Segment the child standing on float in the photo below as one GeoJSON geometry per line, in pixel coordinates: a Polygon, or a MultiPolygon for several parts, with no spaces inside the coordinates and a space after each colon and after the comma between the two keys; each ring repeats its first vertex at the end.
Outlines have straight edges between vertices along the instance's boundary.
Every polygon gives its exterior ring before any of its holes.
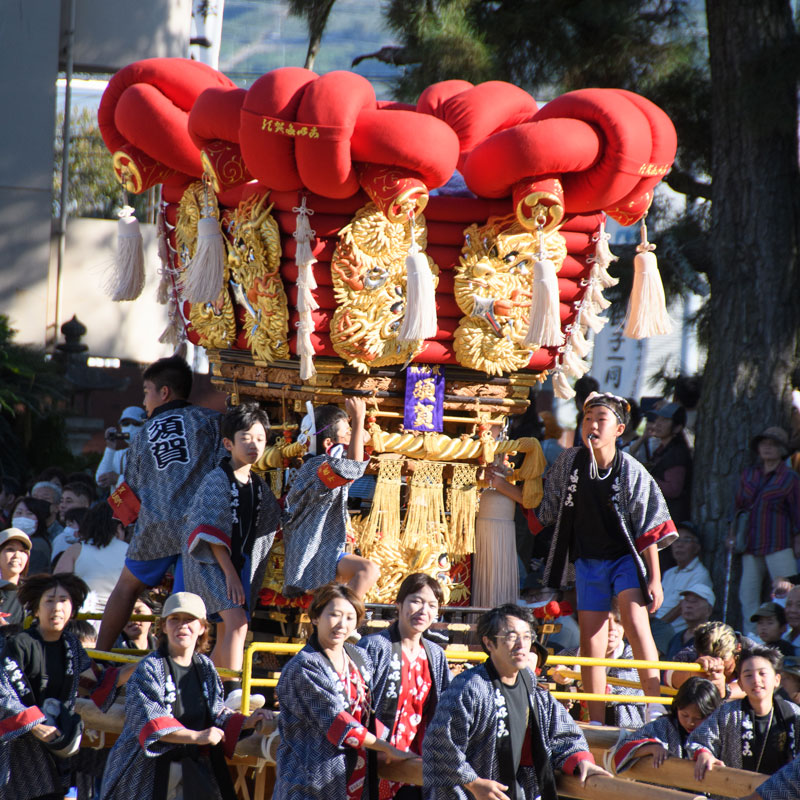
{"type": "MultiPolygon", "coordinates": [[[[611,394],[594,392],[585,400],[581,434],[586,447],[565,450],[550,469],[542,503],[528,518],[533,533],[554,524],[554,533],[544,578],[549,586],[562,587],[574,578],[577,592],[581,653],[588,657],[603,658],[607,648],[608,616],[613,596],[617,596],[624,629],[635,658],[657,661],[657,650],[650,631],[648,614],[658,610],[663,598],[657,552],[678,538],[663,496],[654,480],[638,461],[616,448],[616,441],[626,428],[630,407],[625,399],[611,394]]],[[[599,694],[605,693],[605,669],[601,667],[582,667],[584,691],[599,694]]],[[[638,671],[644,695],[653,696],[660,694],[658,670],[644,669],[638,671]]],[[[605,709],[604,702],[589,702],[590,720],[602,722],[605,709]]],[[[661,706],[648,707],[648,719],[664,712],[661,706]]],[[[492,485],[504,492],[503,481],[493,476],[492,485]]]]}

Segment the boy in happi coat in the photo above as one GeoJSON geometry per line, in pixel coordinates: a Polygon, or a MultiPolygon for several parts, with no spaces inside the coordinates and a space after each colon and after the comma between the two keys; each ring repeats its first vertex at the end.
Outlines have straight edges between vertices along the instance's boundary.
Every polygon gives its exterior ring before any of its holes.
{"type": "Polygon", "coordinates": [[[184,515],[202,480],[217,464],[222,455],[218,412],[193,406],[187,401],[192,387],[192,370],[182,358],[175,356],[154,361],[143,373],[144,406],[149,418],[142,430],[132,439],[125,469],[125,481],[115,493],[116,497],[135,497],[141,503],[122,572],[107,603],[97,641],[97,648],[108,652],[128,621],[136,601],[142,591],[159,584],[170,569],[175,569],[174,591],[182,589],[181,551],[184,515]]]}
{"type": "MultiPolygon", "coordinates": [[[[629,405],[626,399],[609,394],[591,393],[585,402],[582,432],[586,447],[565,450],[550,469],[542,503],[529,517],[529,525],[534,533],[551,524],[555,528],[545,572],[545,582],[556,588],[570,583],[574,569],[582,652],[587,657],[603,658],[607,645],[607,615],[616,594],[626,635],[636,658],[655,662],[659,656],[650,630],[649,615],[657,610],[662,600],[658,552],[678,537],[662,493],[651,476],[637,460],[617,448],[616,442],[628,422],[629,405]]],[[[583,688],[590,693],[604,693],[606,671],[601,667],[583,667],[583,688]]],[[[640,681],[645,695],[658,696],[660,683],[657,669],[639,670],[640,681]]],[[[605,714],[604,702],[589,702],[590,719],[602,722],[605,714]]],[[[648,716],[663,713],[661,706],[648,707],[648,716]]]]}
{"type": "MultiPolygon", "coordinates": [[[[187,590],[201,596],[211,620],[217,623],[216,643],[210,657],[216,666],[241,671],[249,617],[256,604],[271,547],[281,521],[280,508],[272,492],[262,478],[252,472],[251,468],[264,454],[269,423],[266,413],[254,402],[231,408],[223,417],[221,427],[223,445],[229,454],[205,477],[193,499],[187,515],[183,548],[184,581],[187,590]]],[[[236,702],[229,693],[241,689],[239,681],[224,681],[228,702],[236,702]]]]}
{"type": "Polygon", "coordinates": [[[774,694],[780,683],[779,669],[781,657],[777,650],[756,646],[749,650],[742,650],[738,666],[739,682],[746,695],[743,699],[726,702],[691,734],[687,743],[687,750],[696,763],[695,776],[701,782],[707,771],[722,765],[772,775],[800,753],[800,708],[774,694]]]}
{"type": "Polygon", "coordinates": [[[465,800],[471,796],[482,800],[501,792],[513,800],[557,800],[554,770],[579,775],[583,781],[591,774],[609,774],[595,764],[582,733],[563,707],[548,692],[536,687],[534,669],[544,664],[547,652],[537,641],[531,627],[532,618],[529,610],[510,604],[490,610],[479,619],[477,631],[489,659],[483,664],[458,675],[441,696],[423,743],[423,784],[435,800],[465,800]]]}
{"type": "Polygon", "coordinates": [[[345,402],[346,413],[336,406],[328,405],[316,409],[314,421],[315,435],[309,450],[312,455],[299,470],[286,497],[284,527],[284,595],[295,596],[310,591],[333,580],[349,585],[362,599],[379,578],[379,570],[373,562],[345,551],[348,517],[347,510],[348,488],[353,481],[362,476],[368,463],[364,458],[364,424],[366,408],[364,399],[350,397],[345,402]],[[315,453],[314,440],[319,451],[315,453]]]}

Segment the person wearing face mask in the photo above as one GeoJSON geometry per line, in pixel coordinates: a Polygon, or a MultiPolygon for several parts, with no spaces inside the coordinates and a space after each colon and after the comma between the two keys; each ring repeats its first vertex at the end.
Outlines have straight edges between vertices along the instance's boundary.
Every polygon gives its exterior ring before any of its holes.
{"type": "Polygon", "coordinates": [[[29,496],[17,499],[12,507],[12,527],[22,531],[30,538],[32,543],[29,570],[31,574],[50,571],[51,555],[51,544],[48,536],[47,519],[49,511],[48,502],[29,496]]]}
{"type": "Polygon", "coordinates": [[[146,412],[140,406],[126,407],[120,416],[118,426],[112,426],[105,430],[106,447],[95,474],[95,479],[99,487],[113,491],[123,480],[125,465],[127,459],[129,444],[142,428],[147,418],[146,412]]]}
{"type": "Polygon", "coordinates": [[[78,541],[80,529],[88,510],[87,508],[79,507],[75,507],[70,509],[64,513],[64,529],[60,535],[53,541],[51,554],[53,566],[62,553],[78,541]]]}
{"type": "Polygon", "coordinates": [[[31,539],[23,532],[15,528],[9,528],[0,532],[0,600],[0,626],[21,625],[24,620],[24,612],[17,597],[17,593],[20,577],[26,573],[30,555],[31,545],[31,539]]]}
{"type": "MultiPolygon", "coordinates": [[[[437,618],[443,595],[441,587],[435,579],[424,573],[412,573],[401,583],[396,600],[398,618],[389,628],[362,638],[357,644],[371,656],[375,669],[373,679],[375,690],[374,704],[377,716],[390,730],[389,742],[402,750],[421,755],[425,729],[435,710],[438,699],[450,683],[450,675],[445,654],[441,647],[422,637],[437,618]]],[[[423,797],[420,788],[389,781],[381,781],[379,789],[380,800],[412,800],[423,797]]]]}

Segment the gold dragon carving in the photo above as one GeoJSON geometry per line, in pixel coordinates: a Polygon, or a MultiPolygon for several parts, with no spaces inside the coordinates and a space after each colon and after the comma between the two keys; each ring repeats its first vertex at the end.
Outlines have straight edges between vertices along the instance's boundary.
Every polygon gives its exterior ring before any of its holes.
{"type": "MultiPolygon", "coordinates": [[[[331,262],[331,270],[337,307],[330,324],[330,332],[333,348],[342,359],[362,373],[368,373],[369,368],[404,363],[422,351],[423,341],[398,344],[397,334],[401,326],[405,307],[406,280],[405,261],[411,241],[410,223],[390,222],[373,203],[368,203],[356,212],[354,219],[340,231],[338,244],[331,262]]],[[[415,220],[417,244],[423,251],[426,245],[427,231],[424,216],[420,216],[415,220]]],[[[434,279],[438,284],[438,269],[428,257],[434,279]]]]}
{"type": "MultiPolygon", "coordinates": [[[[532,349],[522,344],[527,332],[534,264],[539,255],[538,235],[522,227],[513,216],[490,219],[484,226],[472,225],[465,230],[465,243],[454,276],[454,293],[457,304],[464,314],[456,331],[454,345],[457,360],[462,366],[492,375],[524,369],[530,361],[532,349]]],[[[544,235],[546,256],[560,269],[567,254],[565,238],[555,230],[544,235]]]]}
{"type": "MultiPolygon", "coordinates": [[[[226,266],[223,287],[217,300],[213,303],[191,303],[189,321],[199,337],[199,345],[210,348],[227,348],[236,340],[236,324],[234,307],[228,289],[229,270],[226,266]]],[[[206,192],[202,181],[196,181],[186,189],[179,204],[175,233],[181,270],[185,269],[195,254],[198,234],[198,224],[204,205],[207,205],[211,216],[219,219],[219,209],[216,195],[211,191],[206,192]]]]}
{"type": "Polygon", "coordinates": [[[268,195],[260,196],[255,195],[240,203],[234,215],[232,229],[232,242],[229,246],[230,287],[236,299],[245,309],[244,328],[247,341],[254,356],[267,362],[289,357],[288,333],[289,314],[287,298],[279,272],[281,255],[280,231],[271,213],[272,205],[267,206],[268,195]]]}

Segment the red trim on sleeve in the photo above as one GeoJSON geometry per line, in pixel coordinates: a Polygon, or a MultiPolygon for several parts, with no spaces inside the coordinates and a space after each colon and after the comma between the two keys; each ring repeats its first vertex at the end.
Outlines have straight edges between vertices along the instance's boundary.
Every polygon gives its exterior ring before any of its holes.
{"type": "Polygon", "coordinates": [[[694,752],[692,756],[692,760],[696,761],[699,756],[702,752],[706,752],[713,757],[713,753],[707,748],[703,747],[698,747],[694,752]]]}
{"type": "Polygon", "coordinates": [[[641,553],[648,547],[655,544],[668,535],[672,533],[677,533],[675,525],[671,518],[665,522],[658,525],[636,538],[635,543],[637,551],[641,553]]]}
{"type": "Polygon", "coordinates": [[[587,759],[590,763],[595,764],[595,760],[592,754],[588,751],[578,751],[570,756],[564,763],[562,767],[562,772],[568,775],[572,775],[579,762],[587,759]]]}
{"type": "Polygon", "coordinates": [[[630,754],[634,750],[647,743],[655,742],[658,740],[647,738],[645,739],[635,740],[624,743],[615,753],[613,757],[613,763],[616,770],[630,754]]]}
{"type": "Polygon", "coordinates": [[[41,710],[36,706],[31,706],[13,716],[0,721],[0,736],[4,735],[23,728],[37,720],[43,721],[45,716],[41,710]]]}
{"type": "Polygon", "coordinates": [[[204,534],[217,539],[230,550],[231,548],[231,539],[221,530],[213,526],[205,525],[200,525],[190,535],[188,541],[188,549],[191,551],[193,543],[199,534],[204,534]]]}
{"type": "Polygon", "coordinates": [[[346,732],[348,738],[355,734],[358,739],[358,735],[353,731],[348,731],[349,728],[361,728],[363,732],[361,735],[361,742],[367,732],[354,717],[345,711],[341,711],[333,721],[325,737],[335,746],[339,746],[346,732]]]}
{"type": "Polygon", "coordinates": [[[533,509],[523,509],[525,514],[530,532],[534,535],[538,534],[543,528],[543,526],[538,519],[533,509]]]}
{"type": "Polygon", "coordinates": [[[144,750],[147,741],[151,735],[167,728],[185,728],[176,718],[166,716],[153,719],[144,725],[140,731],[139,738],[139,744],[144,750]]]}
{"type": "Polygon", "coordinates": [[[90,694],[90,698],[98,708],[101,708],[108,698],[115,687],[120,670],[117,668],[107,668],[103,674],[101,680],[90,694]]]}
{"type": "Polygon", "coordinates": [[[224,745],[224,755],[228,758],[232,757],[244,723],[246,719],[244,715],[240,713],[233,713],[224,725],[225,740],[224,745]]]}
{"type": "Polygon", "coordinates": [[[341,476],[334,470],[328,461],[321,463],[317,470],[317,475],[324,485],[331,490],[353,482],[341,476]]]}

